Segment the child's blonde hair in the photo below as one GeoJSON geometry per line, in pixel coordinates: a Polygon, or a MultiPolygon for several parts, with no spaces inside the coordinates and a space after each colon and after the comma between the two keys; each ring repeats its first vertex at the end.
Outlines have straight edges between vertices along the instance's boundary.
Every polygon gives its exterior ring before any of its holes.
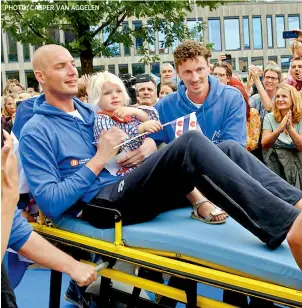
{"type": "Polygon", "coordinates": [[[126,107],[130,102],[130,98],[126,88],[123,82],[120,78],[113,74],[107,71],[103,72],[101,72],[94,75],[91,78],[89,94],[91,95],[91,99],[89,96],[89,100],[93,107],[100,110],[101,108],[99,104],[103,95],[103,86],[105,82],[110,82],[119,86],[121,89],[125,99],[125,103],[126,107]]]}
{"type": "MultiPolygon", "coordinates": [[[[292,119],[293,123],[299,123],[302,119],[302,100],[300,95],[296,88],[292,86],[287,84],[282,84],[277,91],[277,94],[280,89],[287,91],[288,92],[289,92],[293,105],[292,106],[292,119]]],[[[280,123],[282,120],[282,116],[280,111],[278,108],[276,102],[273,106],[273,114],[277,123],[280,123]]]]}

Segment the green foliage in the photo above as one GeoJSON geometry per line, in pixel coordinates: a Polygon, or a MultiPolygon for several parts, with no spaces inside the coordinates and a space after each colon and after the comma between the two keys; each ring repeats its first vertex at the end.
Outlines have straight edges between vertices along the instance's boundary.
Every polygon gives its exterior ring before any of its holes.
{"type": "Polygon", "coordinates": [[[196,28],[190,30],[183,24],[188,14],[199,6],[203,7],[208,6],[211,10],[224,1],[180,1],[176,0],[162,1],[158,0],[152,1],[73,1],[67,0],[63,1],[2,1],[1,6],[2,12],[1,21],[2,29],[7,32],[18,41],[34,45],[54,43],[58,44],[51,30],[56,29],[71,32],[74,36],[74,40],[65,45],[72,53],[80,55],[81,61],[86,60],[92,62],[93,56],[112,56],[116,51],[116,44],[122,44],[126,47],[132,46],[135,38],[141,38],[145,45],[140,50],[142,57],[142,62],[149,63],[157,59],[156,57],[149,55],[148,44],[155,44],[155,31],[162,31],[166,35],[162,48],[170,47],[176,42],[188,38],[194,38],[202,41],[201,30],[204,26],[201,22],[196,28]],[[149,22],[136,29],[123,26],[123,22],[129,19],[131,16],[133,20],[140,20],[146,18],[149,22]],[[102,33],[106,33],[107,39],[103,42],[101,38],[102,33]]]}

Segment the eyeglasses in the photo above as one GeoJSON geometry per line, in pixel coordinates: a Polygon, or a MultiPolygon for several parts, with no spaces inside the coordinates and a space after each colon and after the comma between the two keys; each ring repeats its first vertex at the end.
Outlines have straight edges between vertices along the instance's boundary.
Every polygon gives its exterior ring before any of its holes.
{"type": "Polygon", "coordinates": [[[275,81],[279,79],[277,77],[265,76],[264,78],[268,80],[271,79],[273,81],[275,81]]]}
{"type": "Polygon", "coordinates": [[[214,76],[218,77],[222,77],[226,76],[226,74],[218,73],[213,73],[214,76]]]}

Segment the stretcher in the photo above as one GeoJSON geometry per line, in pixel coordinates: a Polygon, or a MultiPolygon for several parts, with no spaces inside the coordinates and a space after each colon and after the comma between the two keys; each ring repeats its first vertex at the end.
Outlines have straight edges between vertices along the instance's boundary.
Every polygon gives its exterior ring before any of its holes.
{"type": "MultiPolygon", "coordinates": [[[[148,275],[131,275],[114,269],[110,266],[102,269],[99,273],[102,277],[100,303],[101,307],[106,307],[110,300],[110,296],[123,300],[126,297],[115,290],[110,290],[111,280],[119,281],[133,286],[134,288],[127,307],[151,307],[157,303],[138,298],[141,289],[187,304],[187,307],[234,307],[230,305],[196,294],[197,282],[226,290],[231,290],[291,307],[302,307],[302,272],[297,266],[286,242],[274,251],[269,250],[262,242],[246,230],[230,217],[225,224],[217,225],[206,224],[190,218],[191,208],[183,208],[163,213],[151,221],[122,227],[122,218],[118,210],[111,210],[115,226],[111,229],[97,229],[86,222],[66,214],[54,221],[54,226],[46,226],[44,218],[41,214],[39,223],[33,224],[35,230],[50,241],[74,247],[100,255],[112,265],[117,259],[134,264],[147,271],[157,273],[166,273],[178,278],[182,285],[181,289],[148,279],[148,275]]],[[[52,272],[50,302],[50,308],[60,307],[60,273],[52,272]]]]}

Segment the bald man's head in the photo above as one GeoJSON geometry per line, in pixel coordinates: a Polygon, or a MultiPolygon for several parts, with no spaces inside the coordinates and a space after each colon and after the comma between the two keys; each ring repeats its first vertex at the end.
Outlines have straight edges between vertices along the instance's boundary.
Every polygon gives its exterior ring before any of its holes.
{"type": "Polygon", "coordinates": [[[42,87],[45,94],[49,100],[55,100],[64,97],[71,97],[77,93],[77,85],[78,73],[74,59],[67,49],[59,45],[45,45],[36,50],[33,57],[32,63],[35,76],[37,80],[42,87]]]}
{"type": "Polygon", "coordinates": [[[161,68],[161,83],[167,83],[171,82],[172,79],[174,74],[174,70],[173,66],[169,63],[164,63],[161,68]]]}
{"type": "Polygon", "coordinates": [[[47,67],[51,63],[56,53],[64,52],[64,53],[68,52],[69,53],[67,49],[59,45],[51,44],[47,45],[45,45],[39,48],[34,52],[32,62],[33,70],[39,70],[44,71],[47,67]]]}

